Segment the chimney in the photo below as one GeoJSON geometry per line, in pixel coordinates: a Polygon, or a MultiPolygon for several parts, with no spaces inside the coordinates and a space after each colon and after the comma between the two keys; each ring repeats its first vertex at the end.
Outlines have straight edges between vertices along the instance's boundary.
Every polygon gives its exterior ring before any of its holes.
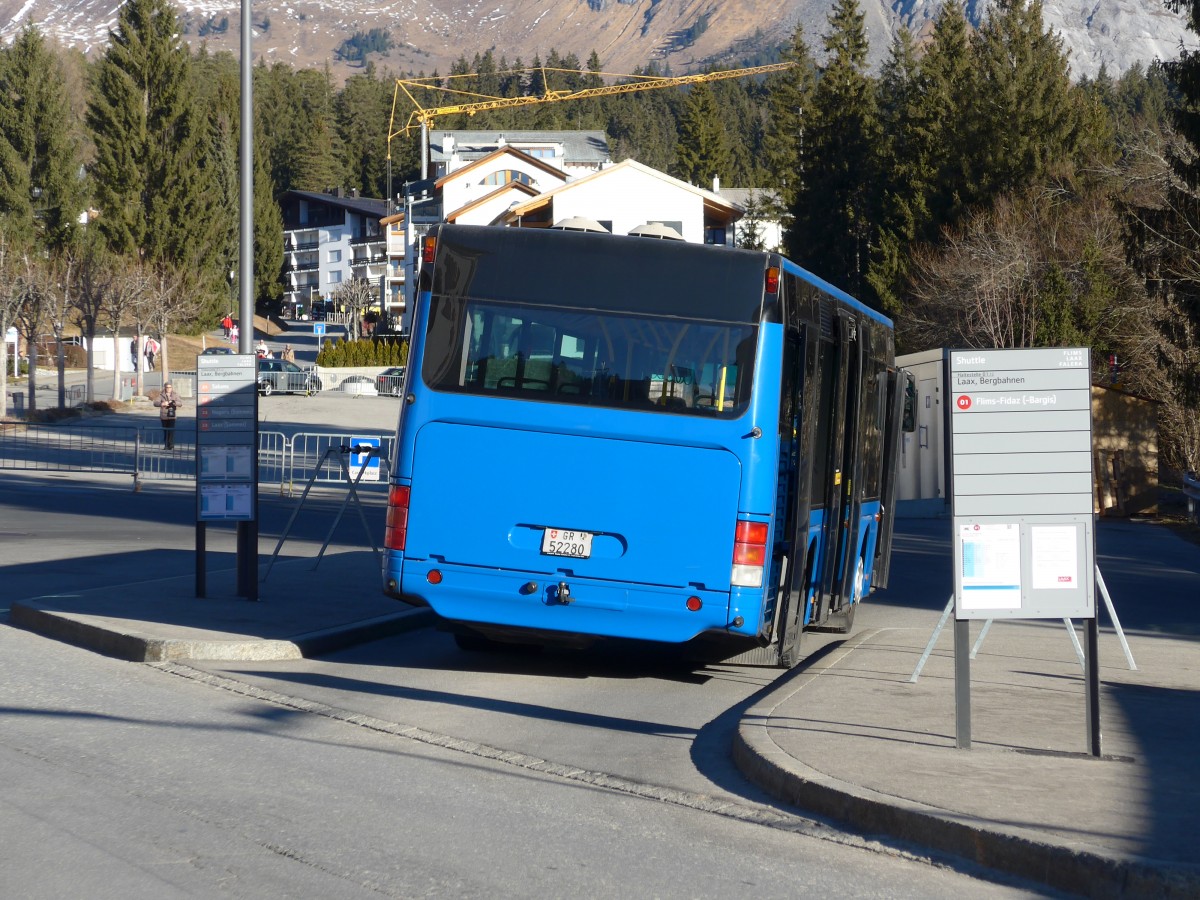
{"type": "Polygon", "coordinates": [[[713,193],[720,193],[720,180],[719,176],[713,176],[713,185],[712,189],[713,193]]]}
{"type": "Polygon", "coordinates": [[[443,137],[442,145],[443,153],[447,156],[449,156],[454,152],[455,140],[452,134],[446,133],[443,137]]]}

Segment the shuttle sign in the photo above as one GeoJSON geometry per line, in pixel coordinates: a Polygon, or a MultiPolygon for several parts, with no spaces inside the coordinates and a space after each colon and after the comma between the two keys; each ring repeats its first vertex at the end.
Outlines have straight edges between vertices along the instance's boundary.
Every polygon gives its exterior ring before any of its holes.
{"type": "Polygon", "coordinates": [[[1084,618],[1094,616],[1093,488],[1091,451],[1090,351],[1086,348],[948,351],[951,397],[951,498],[954,521],[956,614],[958,618],[1084,618]]]}

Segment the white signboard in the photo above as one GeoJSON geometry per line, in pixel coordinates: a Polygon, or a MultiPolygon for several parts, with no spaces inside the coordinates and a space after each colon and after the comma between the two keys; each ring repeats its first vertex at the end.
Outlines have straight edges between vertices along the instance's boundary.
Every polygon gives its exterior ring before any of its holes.
{"type": "Polygon", "coordinates": [[[1088,618],[1094,616],[1093,496],[1090,373],[1090,351],[1086,348],[948,351],[951,463],[951,494],[955,541],[955,597],[957,618],[1088,618]]]}
{"type": "Polygon", "coordinates": [[[962,525],[960,529],[961,555],[962,603],[963,609],[1016,609],[1020,607],[1021,583],[1020,526],[1015,523],[973,523],[962,525]]]}

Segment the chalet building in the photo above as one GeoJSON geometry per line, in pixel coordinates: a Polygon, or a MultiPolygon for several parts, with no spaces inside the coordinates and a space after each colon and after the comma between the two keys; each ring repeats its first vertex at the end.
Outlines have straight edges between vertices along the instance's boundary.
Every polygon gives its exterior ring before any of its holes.
{"type": "Polygon", "coordinates": [[[549,227],[564,219],[587,218],[594,220],[611,233],[625,235],[647,224],[658,224],[671,229],[687,242],[732,246],[732,226],[742,215],[742,209],[714,192],[697,187],[630,159],[553,188],[512,206],[491,223],[517,227],[549,227]]]}

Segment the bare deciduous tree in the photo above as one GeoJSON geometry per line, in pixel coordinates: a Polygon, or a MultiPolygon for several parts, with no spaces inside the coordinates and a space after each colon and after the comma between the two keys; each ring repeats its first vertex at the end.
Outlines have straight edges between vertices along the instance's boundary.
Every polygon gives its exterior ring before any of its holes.
{"type": "Polygon", "coordinates": [[[353,278],[343,284],[333,293],[332,298],[339,307],[344,306],[348,317],[347,324],[349,341],[357,340],[360,336],[363,316],[368,309],[378,304],[379,300],[378,290],[367,280],[359,278],[353,278]]]}
{"type": "MultiPolygon", "coordinates": [[[[106,255],[97,245],[86,245],[78,256],[73,274],[72,307],[73,320],[85,338],[86,360],[86,402],[91,403],[95,401],[95,345],[97,330],[107,304],[107,298],[112,286],[111,264],[106,255]]],[[[114,338],[114,352],[120,350],[114,338]]]]}
{"type": "Polygon", "coordinates": [[[25,339],[28,353],[28,411],[33,412],[36,408],[38,342],[50,315],[51,299],[46,288],[47,260],[35,252],[22,252],[17,262],[18,272],[18,289],[20,301],[16,311],[16,318],[19,330],[25,339]]]}
{"type": "Polygon", "coordinates": [[[161,343],[161,369],[165,381],[169,369],[168,333],[173,325],[193,319],[201,310],[200,293],[187,283],[180,271],[165,264],[160,264],[152,271],[147,290],[151,300],[150,322],[161,343]]]}
{"type": "Polygon", "coordinates": [[[9,327],[15,322],[17,310],[21,301],[19,270],[15,264],[17,257],[6,234],[0,229],[0,419],[8,415],[8,404],[7,381],[9,365],[8,358],[8,346],[6,338],[9,327]]]}
{"type": "MultiPolygon", "coordinates": [[[[121,399],[120,354],[128,350],[122,345],[121,330],[126,316],[134,311],[134,305],[145,292],[145,272],[137,261],[125,260],[117,263],[112,273],[112,279],[102,301],[102,311],[113,333],[115,347],[113,400],[121,399]]],[[[140,331],[128,349],[137,375],[139,392],[141,383],[140,376],[141,335],[140,331]]]]}

